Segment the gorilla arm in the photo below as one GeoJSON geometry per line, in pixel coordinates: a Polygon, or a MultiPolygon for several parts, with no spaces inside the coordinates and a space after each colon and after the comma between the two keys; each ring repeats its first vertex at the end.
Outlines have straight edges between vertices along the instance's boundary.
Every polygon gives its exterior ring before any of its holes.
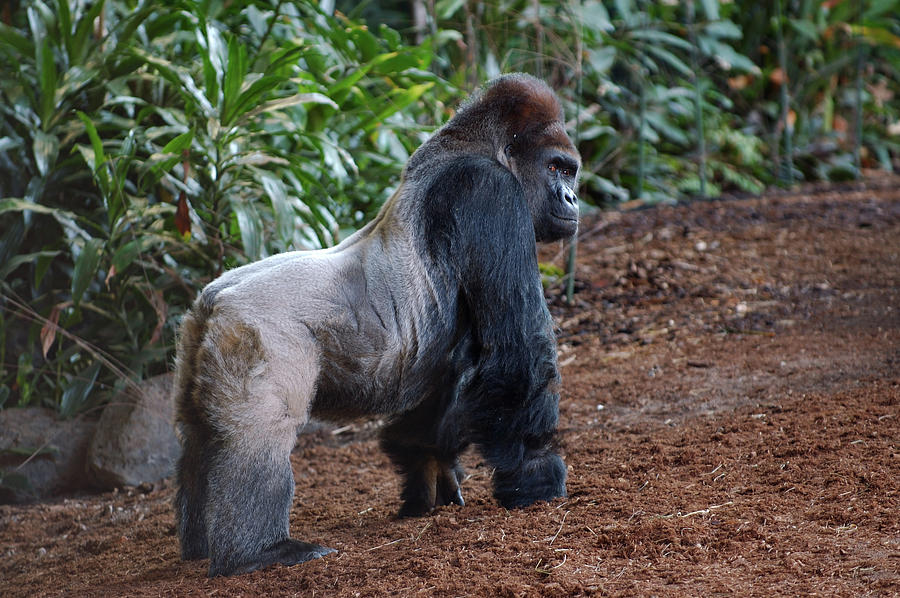
{"type": "Polygon", "coordinates": [[[439,172],[430,186],[426,203],[426,234],[435,263],[449,263],[461,285],[460,310],[466,310],[473,327],[475,372],[460,391],[469,436],[496,470],[494,478],[494,495],[506,507],[520,506],[565,495],[566,466],[551,447],[558,418],[558,375],[552,322],[544,300],[537,263],[534,224],[521,186],[511,172],[492,159],[470,156],[455,159],[439,172]]]}

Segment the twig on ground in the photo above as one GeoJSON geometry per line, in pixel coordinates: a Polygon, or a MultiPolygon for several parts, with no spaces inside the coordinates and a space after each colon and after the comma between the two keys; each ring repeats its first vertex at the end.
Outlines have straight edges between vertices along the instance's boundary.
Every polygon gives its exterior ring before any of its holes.
{"type": "Polygon", "coordinates": [[[566,511],[561,521],[559,528],[552,538],[550,540],[549,544],[552,545],[555,540],[556,540],[562,529],[567,516],[572,511],[566,511]]]}

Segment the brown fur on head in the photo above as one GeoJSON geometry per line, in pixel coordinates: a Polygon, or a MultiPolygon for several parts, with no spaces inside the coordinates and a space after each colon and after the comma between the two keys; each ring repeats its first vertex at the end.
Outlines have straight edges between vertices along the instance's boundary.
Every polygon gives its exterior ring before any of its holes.
{"type": "Polygon", "coordinates": [[[562,122],[563,115],[561,107],[555,93],[542,81],[525,74],[510,74],[497,79],[488,86],[480,99],[480,103],[496,112],[504,124],[507,137],[519,136],[556,122],[562,122]]]}
{"type": "Polygon", "coordinates": [[[553,90],[541,80],[527,74],[515,73],[502,76],[492,81],[463,104],[455,116],[436,135],[436,140],[443,145],[450,140],[461,142],[469,153],[480,146],[486,154],[493,157],[498,149],[504,148],[507,144],[536,136],[547,137],[556,145],[573,153],[575,149],[565,132],[562,109],[553,90]]]}

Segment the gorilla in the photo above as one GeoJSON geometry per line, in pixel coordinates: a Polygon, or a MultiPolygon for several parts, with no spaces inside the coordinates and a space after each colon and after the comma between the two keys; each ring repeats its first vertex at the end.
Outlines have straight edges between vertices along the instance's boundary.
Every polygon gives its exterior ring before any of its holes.
{"type": "Polygon", "coordinates": [[[182,452],[177,465],[176,522],[183,560],[209,558],[209,576],[240,574],[275,564],[294,565],[335,551],[291,538],[288,527],[295,483],[289,458],[298,428],[312,416],[337,423],[371,415],[387,417],[380,443],[404,479],[400,516],[421,516],[441,505],[462,504],[460,453],[473,444],[493,470],[493,494],[502,506],[512,508],[565,496],[566,466],[554,448],[560,382],[552,322],[543,296],[535,244],[570,237],[577,231],[578,209],[575,188],[580,159],[565,129],[559,100],[545,83],[525,74],[510,74],[490,82],[409,158],[398,189],[370,223],[331,249],[283,253],[228,271],[205,287],[183,319],[177,349],[174,400],[182,452]]]}

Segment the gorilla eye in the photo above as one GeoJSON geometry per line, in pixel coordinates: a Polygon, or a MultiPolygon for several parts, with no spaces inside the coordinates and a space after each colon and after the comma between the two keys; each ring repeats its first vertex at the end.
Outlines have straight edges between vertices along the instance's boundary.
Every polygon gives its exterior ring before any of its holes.
{"type": "Polygon", "coordinates": [[[552,173],[556,173],[557,171],[557,167],[556,165],[551,163],[548,167],[549,171],[552,173]]]}

